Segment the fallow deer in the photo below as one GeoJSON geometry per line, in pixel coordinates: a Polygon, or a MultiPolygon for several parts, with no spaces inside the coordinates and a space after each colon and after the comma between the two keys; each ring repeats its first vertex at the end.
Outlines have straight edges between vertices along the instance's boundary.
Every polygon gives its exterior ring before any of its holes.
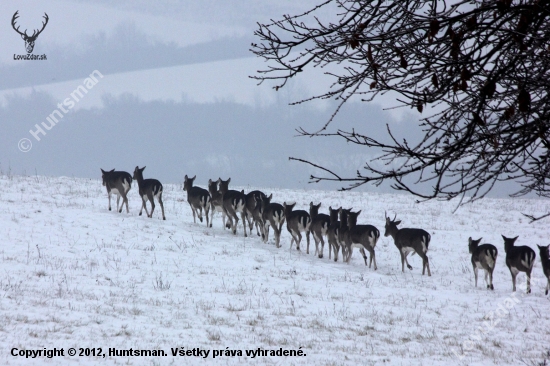
{"type": "Polygon", "coordinates": [[[538,246],[540,254],[540,256],[543,272],[547,279],[547,284],[545,292],[545,295],[548,295],[550,288],[550,252],[549,254],[550,249],[550,245],[546,246],[538,246]]]}
{"type": "Polygon", "coordinates": [[[243,227],[244,231],[244,236],[247,237],[245,212],[246,197],[243,190],[241,191],[231,190],[227,189],[231,179],[230,177],[227,181],[220,180],[219,191],[223,196],[223,211],[228,218],[230,227],[233,233],[236,234],[237,227],[239,219],[236,213],[240,213],[243,227]]]}
{"type": "Polygon", "coordinates": [[[494,245],[490,244],[485,244],[479,245],[482,239],[474,240],[470,237],[468,240],[469,253],[472,254],[471,258],[475,279],[475,285],[477,288],[478,278],[478,269],[483,269],[485,273],[485,280],[488,289],[494,290],[493,281],[493,273],[495,268],[498,251],[494,245]]]}
{"type": "Polygon", "coordinates": [[[337,209],[332,209],[332,207],[329,207],[329,213],[330,223],[327,232],[327,239],[329,246],[329,259],[331,259],[331,254],[334,250],[334,261],[337,261],[339,248],[338,241],[338,230],[340,226],[340,223],[338,219],[339,213],[342,208],[341,207],[337,209]]]}
{"type": "Polygon", "coordinates": [[[336,230],[337,234],[337,244],[334,261],[337,261],[337,252],[338,248],[341,248],[343,261],[346,261],[347,257],[346,246],[345,240],[348,233],[348,221],[347,219],[353,208],[347,209],[342,209],[342,207],[339,211],[339,226],[336,230]]]}
{"type": "Polygon", "coordinates": [[[300,251],[300,244],[302,237],[301,232],[304,232],[306,234],[307,242],[307,248],[306,253],[309,254],[310,238],[309,236],[310,232],[311,219],[309,215],[306,211],[302,210],[297,210],[293,211],[294,206],[295,208],[296,203],[291,204],[287,204],[285,202],[283,203],[285,218],[286,218],[287,228],[292,237],[290,247],[291,248],[294,241],[296,244],[296,249],[300,251]]]}
{"type": "Polygon", "coordinates": [[[508,267],[512,276],[513,286],[513,291],[516,291],[516,277],[519,272],[525,272],[527,276],[527,293],[531,293],[530,281],[532,269],[534,265],[536,256],[534,250],[527,246],[514,246],[516,239],[517,241],[518,235],[514,238],[508,238],[502,235],[506,254],[506,264],[508,267]]]}
{"type": "Polygon", "coordinates": [[[212,227],[213,217],[215,212],[222,212],[222,216],[223,226],[225,230],[226,223],[225,225],[225,214],[223,211],[223,195],[218,189],[218,185],[221,180],[220,177],[217,181],[213,181],[209,178],[208,187],[208,191],[210,195],[210,203],[211,207],[210,208],[211,212],[210,223],[210,227],[212,227]]]}
{"type": "Polygon", "coordinates": [[[423,259],[423,267],[422,276],[427,268],[428,276],[431,276],[431,273],[427,253],[431,239],[431,235],[423,229],[411,228],[406,228],[398,229],[397,227],[401,222],[400,220],[395,221],[396,215],[393,220],[386,216],[385,237],[392,236],[394,243],[399,251],[401,256],[402,268],[403,273],[405,261],[409,270],[412,270],[412,266],[408,263],[407,257],[410,252],[418,254],[423,259]]]}
{"type": "Polygon", "coordinates": [[[196,214],[199,218],[200,222],[203,222],[202,214],[203,209],[206,217],[206,224],[209,228],[209,218],[210,200],[211,200],[209,192],[205,189],[198,187],[193,186],[194,181],[196,178],[196,174],[193,178],[189,178],[185,174],[184,181],[183,190],[187,192],[187,200],[191,208],[193,213],[194,223],[196,223],[196,214]]]}
{"type": "Polygon", "coordinates": [[[256,227],[258,237],[261,235],[260,231],[262,220],[260,212],[260,200],[267,196],[262,192],[258,190],[254,190],[246,194],[246,206],[245,204],[246,212],[246,216],[249,226],[249,230],[251,234],[254,224],[256,227]]]}
{"type": "MultiPolygon", "coordinates": [[[[323,258],[324,248],[325,243],[323,237],[327,235],[330,223],[330,219],[329,215],[323,214],[319,214],[319,210],[321,203],[314,205],[313,202],[310,202],[310,208],[309,213],[311,220],[310,232],[312,233],[316,248],[315,255],[318,255],[319,258],[323,258]],[[319,242],[322,245],[319,252],[319,242]]],[[[329,254],[330,252],[330,246],[329,248],[329,254]]]]}
{"type": "Polygon", "coordinates": [[[258,202],[260,205],[260,212],[262,219],[262,238],[265,244],[268,242],[269,234],[269,229],[270,225],[273,229],[275,238],[275,244],[278,249],[281,245],[280,244],[280,237],[283,225],[285,221],[285,217],[284,208],[281,204],[272,202],[271,201],[273,195],[271,193],[270,196],[261,198],[258,202]]]}
{"type": "Polygon", "coordinates": [[[357,217],[360,215],[361,211],[357,212],[349,212],[347,219],[348,224],[347,233],[345,236],[346,256],[344,259],[348,264],[350,261],[354,247],[358,247],[364,259],[365,265],[367,265],[367,258],[365,250],[369,251],[370,255],[369,269],[374,261],[374,270],[377,270],[375,251],[375,247],[380,236],[380,233],[378,229],[372,225],[357,225],[357,217]]]}
{"type": "Polygon", "coordinates": [[[134,171],[133,179],[137,180],[139,189],[139,194],[142,199],[142,206],[139,213],[140,217],[142,214],[142,210],[145,208],[146,213],[149,218],[152,218],[155,206],[154,199],[156,197],[160,206],[161,206],[163,220],[166,220],[164,210],[162,198],[163,188],[162,184],[156,179],[143,179],[143,172],[146,167],[140,168],[137,165],[134,171]],[[146,205],[146,199],[151,203],[151,212],[149,215],[146,205]]]}
{"type": "Polygon", "coordinates": [[[121,214],[124,204],[126,204],[127,213],[129,213],[127,194],[131,188],[132,182],[132,176],[128,173],[124,171],[116,171],[113,169],[109,171],[105,171],[101,168],[102,176],[102,185],[106,187],[109,203],[108,209],[111,211],[111,195],[116,193],[117,197],[117,211],[121,214]],[[119,210],[119,205],[120,197],[124,198],[119,210]]]}

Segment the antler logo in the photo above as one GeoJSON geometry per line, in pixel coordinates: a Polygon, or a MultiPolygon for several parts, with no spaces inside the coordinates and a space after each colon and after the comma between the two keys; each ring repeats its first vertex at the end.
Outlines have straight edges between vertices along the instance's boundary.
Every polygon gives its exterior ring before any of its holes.
{"type": "Polygon", "coordinates": [[[20,26],[16,27],[16,19],[19,18],[18,11],[16,11],[12,18],[12,26],[15,31],[20,34],[25,43],[26,50],[28,54],[32,53],[33,51],[36,39],[38,36],[44,29],[48,22],[49,18],[47,12],[43,18],[46,20],[42,24],[42,29],[38,30],[34,30],[33,34],[30,37],[27,33],[27,30],[24,32],[19,31],[19,27],[20,26]]]}

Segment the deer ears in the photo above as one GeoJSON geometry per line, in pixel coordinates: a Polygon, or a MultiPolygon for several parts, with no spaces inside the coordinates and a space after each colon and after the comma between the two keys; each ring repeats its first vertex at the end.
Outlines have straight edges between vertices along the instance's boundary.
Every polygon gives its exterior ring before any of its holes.
{"type": "Polygon", "coordinates": [[[362,210],[358,210],[360,211],[356,212],[356,215],[359,216],[359,214],[360,214],[362,210]]]}
{"type": "Polygon", "coordinates": [[[270,201],[272,199],[273,195],[272,193],[267,197],[270,201]]]}

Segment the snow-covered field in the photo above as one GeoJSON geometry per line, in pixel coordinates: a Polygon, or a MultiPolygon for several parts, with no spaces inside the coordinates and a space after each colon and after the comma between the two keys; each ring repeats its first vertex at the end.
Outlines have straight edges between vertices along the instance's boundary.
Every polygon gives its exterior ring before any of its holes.
{"type": "MultiPolygon", "coordinates": [[[[376,248],[378,271],[366,267],[357,249],[349,265],[329,260],[326,246],[324,259],[315,258],[312,252],[289,250],[290,236],[284,228],[280,248],[264,243],[255,235],[244,239],[240,226],[236,237],[223,227],[218,213],[211,229],[194,222],[181,185],[165,184],[164,198],[167,221],[160,220],[160,209],[152,219],[138,215],[140,204],[136,182],[130,193],[130,214],[108,211],[106,193],[99,179],[0,176],[0,230],[3,240],[0,250],[0,364],[15,364],[189,364],[442,365],[542,365],[550,359],[550,298],[544,295],[545,282],[536,245],[550,243],[548,220],[531,224],[520,213],[542,214],[550,209],[548,200],[486,199],[453,212],[455,202],[414,203],[413,197],[355,192],[301,191],[262,188],[278,202],[297,201],[297,208],[308,209],[310,201],[323,203],[322,213],[331,205],[363,210],[358,222],[374,224],[383,234],[385,210],[403,220],[402,227],[422,227],[432,235],[429,253],[432,277],[422,276],[419,256],[409,257],[414,270],[401,273],[399,254],[391,239],[382,236],[376,248]],[[533,279],[533,292],[525,297],[523,289],[512,294],[511,275],[506,267],[502,236],[519,236],[517,245],[530,245],[537,253],[533,279]],[[468,236],[494,244],[500,250],[495,273],[495,292],[488,291],[481,276],[479,287],[475,289],[467,244],[468,236]],[[109,356],[109,348],[165,351],[166,357],[109,356]],[[64,356],[29,359],[11,353],[45,349],[64,349],[64,356]],[[246,356],[246,350],[303,351],[302,356],[246,356]],[[208,357],[172,356],[172,349],[209,351],[208,357]],[[80,348],[93,348],[107,357],[78,356],[80,348]],[[70,347],[76,348],[77,356],[67,355],[70,347]]],[[[196,184],[204,187],[209,177],[197,177],[196,184]]]]}

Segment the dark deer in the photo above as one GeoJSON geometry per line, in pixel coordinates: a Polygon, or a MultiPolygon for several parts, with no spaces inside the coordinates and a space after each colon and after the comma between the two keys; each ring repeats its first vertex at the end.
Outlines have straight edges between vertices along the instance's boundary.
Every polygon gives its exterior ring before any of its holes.
{"type": "Polygon", "coordinates": [[[543,270],[544,275],[547,277],[547,284],[545,292],[546,295],[548,295],[550,288],[550,252],[549,254],[550,249],[550,245],[546,246],[539,246],[537,245],[539,249],[541,262],[543,270]]]}
{"type": "Polygon", "coordinates": [[[262,222],[260,211],[260,202],[266,195],[262,192],[258,190],[254,190],[246,194],[246,203],[245,207],[246,211],[246,216],[249,226],[249,230],[251,234],[254,224],[256,227],[258,237],[261,235],[260,230],[262,222]]]}
{"type": "Polygon", "coordinates": [[[296,203],[291,204],[287,204],[284,202],[283,204],[284,212],[287,224],[287,229],[292,237],[290,247],[291,249],[294,241],[296,244],[296,249],[300,251],[300,244],[302,237],[301,232],[304,232],[306,234],[307,242],[307,246],[306,253],[309,254],[310,238],[310,232],[311,218],[307,212],[303,210],[299,210],[293,211],[294,206],[295,208],[296,203]]]}
{"type": "Polygon", "coordinates": [[[223,212],[227,217],[229,221],[226,226],[230,226],[233,234],[236,234],[239,219],[236,213],[240,213],[245,237],[247,237],[246,226],[246,210],[245,212],[246,197],[243,189],[242,191],[230,190],[228,188],[231,178],[227,179],[229,180],[224,181],[220,179],[219,190],[223,197],[223,212]]]}
{"type": "Polygon", "coordinates": [[[525,272],[527,276],[527,293],[531,293],[530,281],[532,269],[534,265],[536,256],[534,250],[527,246],[523,246],[515,247],[514,244],[518,237],[512,238],[507,238],[502,235],[506,254],[506,264],[511,272],[513,284],[513,291],[516,291],[516,277],[519,272],[525,272]]]}
{"type": "MultiPolygon", "coordinates": [[[[310,202],[310,208],[309,212],[311,220],[310,232],[312,233],[316,248],[315,255],[318,255],[319,258],[323,258],[324,247],[325,243],[323,237],[327,235],[330,223],[330,219],[329,215],[323,214],[319,214],[319,210],[321,203],[314,205],[313,202],[310,202]],[[319,243],[321,243],[321,247],[319,252],[319,243]]],[[[329,248],[329,254],[330,252],[330,246],[329,248]]]]}
{"type": "Polygon", "coordinates": [[[191,208],[193,213],[194,223],[196,223],[196,214],[199,218],[200,222],[203,222],[202,214],[203,209],[206,217],[206,224],[209,228],[209,217],[208,217],[210,206],[210,200],[211,200],[209,192],[205,189],[198,187],[193,186],[194,181],[196,178],[196,174],[193,178],[189,178],[186,174],[184,178],[184,183],[183,190],[187,192],[187,200],[191,208]]]}
{"type": "Polygon", "coordinates": [[[16,11],[12,18],[12,26],[15,31],[20,34],[22,38],[25,42],[25,47],[28,54],[32,53],[34,48],[35,42],[39,34],[43,31],[47,24],[49,19],[47,13],[42,17],[46,20],[42,24],[42,29],[38,30],[34,30],[33,34],[31,36],[27,35],[27,30],[24,32],[19,31],[19,27],[20,26],[16,27],[16,19],[19,18],[18,11],[16,11]]]}
{"type": "Polygon", "coordinates": [[[346,256],[344,259],[348,264],[350,261],[354,247],[359,248],[364,260],[366,266],[367,264],[367,257],[365,251],[366,249],[370,254],[370,260],[369,267],[370,269],[374,260],[374,270],[377,270],[375,251],[375,247],[380,236],[379,230],[375,227],[371,225],[357,225],[357,219],[361,212],[362,211],[348,213],[347,219],[348,225],[347,235],[345,236],[346,256]]]}
{"type": "Polygon", "coordinates": [[[275,238],[275,244],[278,249],[281,245],[280,244],[280,237],[283,225],[285,221],[284,207],[280,204],[271,202],[272,194],[270,196],[261,198],[258,202],[260,205],[260,212],[262,219],[262,238],[265,244],[268,242],[269,233],[269,229],[270,225],[273,229],[275,238]]]}
{"type": "Polygon", "coordinates": [[[161,206],[163,220],[166,220],[164,210],[162,198],[163,188],[162,184],[156,179],[143,179],[143,172],[146,167],[140,168],[136,165],[133,176],[134,179],[137,180],[139,189],[139,194],[142,199],[142,206],[139,213],[140,217],[142,214],[142,210],[145,209],[146,213],[149,218],[152,218],[155,206],[154,199],[156,197],[160,206],[161,206]],[[147,199],[151,204],[151,212],[149,215],[146,205],[147,199]]]}
{"type": "Polygon", "coordinates": [[[105,171],[101,168],[102,176],[102,184],[106,187],[108,195],[109,203],[109,211],[111,211],[111,195],[116,193],[117,197],[117,211],[121,214],[124,204],[126,204],[127,212],[128,214],[129,212],[127,194],[131,188],[132,182],[132,177],[129,173],[122,171],[116,171],[113,169],[110,171],[105,171]],[[120,197],[124,198],[119,210],[119,205],[120,197]]]}
{"type": "Polygon", "coordinates": [[[342,209],[342,207],[339,211],[339,226],[336,230],[337,236],[336,235],[337,243],[334,261],[337,261],[337,254],[338,248],[341,248],[343,261],[346,261],[347,256],[346,249],[347,249],[345,241],[348,233],[348,221],[347,219],[353,208],[347,209],[342,209]]]}
{"type": "Polygon", "coordinates": [[[215,212],[222,212],[223,227],[225,228],[225,214],[223,211],[223,195],[218,189],[218,185],[221,180],[220,177],[217,181],[213,181],[209,178],[208,186],[208,190],[211,198],[210,203],[211,207],[210,208],[211,212],[210,223],[210,227],[212,227],[213,217],[215,212]]]}
{"type": "Polygon", "coordinates": [[[405,261],[409,270],[412,270],[412,266],[408,263],[407,257],[410,252],[418,254],[423,259],[423,268],[422,275],[424,275],[427,268],[428,276],[432,276],[431,275],[427,253],[431,239],[431,235],[423,229],[409,228],[398,229],[397,227],[402,221],[395,221],[396,215],[393,220],[386,216],[385,237],[392,236],[395,244],[401,255],[402,269],[403,273],[405,261]]]}
{"type": "Polygon", "coordinates": [[[483,269],[485,273],[485,280],[488,289],[494,290],[493,281],[493,272],[495,268],[498,251],[494,245],[490,244],[485,244],[479,245],[482,239],[474,240],[470,237],[468,240],[469,253],[472,254],[471,258],[475,279],[475,285],[477,288],[478,278],[478,269],[483,269]]]}
{"type": "Polygon", "coordinates": [[[339,213],[342,208],[341,207],[337,209],[332,209],[332,207],[329,207],[329,217],[330,221],[329,226],[327,230],[327,239],[329,246],[329,259],[331,259],[331,254],[334,250],[334,261],[337,261],[339,248],[338,241],[338,230],[340,226],[340,222],[338,218],[339,213]]]}

